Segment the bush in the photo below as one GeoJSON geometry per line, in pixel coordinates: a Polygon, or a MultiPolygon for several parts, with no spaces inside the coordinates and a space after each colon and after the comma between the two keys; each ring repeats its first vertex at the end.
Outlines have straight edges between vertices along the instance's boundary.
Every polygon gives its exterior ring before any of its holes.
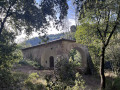
{"type": "Polygon", "coordinates": [[[0,90],[11,90],[22,89],[24,84],[23,81],[24,83],[24,81],[27,77],[27,75],[19,72],[10,73],[12,72],[4,70],[2,72],[0,69],[0,90]]]}
{"type": "Polygon", "coordinates": [[[45,79],[47,82],[47,86],[46,86],[48,90],[65,90],[65,89],[67,86],[67,84],[59,81],[59,80],[52,81],[54,80],[52,80],[52,76],[51,75],[47,75],[46,74],[45,79]]]}
{"type": "Polygon", "coordinates": [[[67,59],[63,59],[61,60],[60,60],[56,63],[55,68],[55,74],[57,78],[58,79],[62,82],[69,84],[71,84],[71,82],[75,80],[75,76],[76,72],[77,72],[75,68],[76,68],[76,64],[73,63],[66,60],[67,59]],[[69,81],[70,81],[70,82],[69,83],[69,81]]]}
{"type": "Polygon", "coordinates": [[[39,83],[34,84],[30,81],[29,80],[25,82],[25,87],[29,90],[47,90],[45,86],[43,84],[39,83]]]}
{"type": "Polygon", "coordinates": [[[45,78],[47,82],[47,86],[45,86],[49,89],[47,90],[84,90],[85,88],[85,82],[82,78],[82,76],[78,73],[76,73],[75,76],[75,81],[72,81],[76,83],[73,85],[72,83],[71,85],[69,80],[69,86],[68,83],[62,82],[58,80],[53,81],[51,75],[46,75],[45,78]]]}
{"type": "Polygon", "coordinates": [[[42,67],[38,62],[30,60],[26,59],[28,60],[23,60],[19,61],[18,65],[19,64],[24,66],[28,65],[26,66],[31,66],[35,68],[36,69],[42,69],[42,67]]]}
{"type": "Polygon", "coordinates": [[[75,62],[73,61],[69,62],[69,61],[65,59],[60,59],[62,60],[58,60],[55,65],[55,80],[52,80],[52,76],[50,75],[46,75],[45,78],[47,82],[47,86],[46,87],[50,90],[81,90],[81,89],[83,90],[85,87],[85,82],[82,78],[82,77],[78,72],[77,74],[76,68],[77,66],[75,62]]]}
{"type": "Polygon", "coordinates": [[[104,90],[120,90],[120,77],[115,77],[117,78],[107,78],[106,81],[106,89],[104,90]]]}
{"type": "Polygon", "coordinates": [[[46,90],[46,88],[43,84],[34,82],[39,79],[39,75],[37,73],[33,73],[31,74],[30,74],[28,78],[25,80],[24,84],[26,89],[31,90],[46,90]]]}
{"type": "Polygon", "coordinates": [[[15,83],[14,84],[14,80],[11,72],[7,70],[0,70],[0,90],[7,89],[12,89],[15,83]]]}
{"type": "Polygon", "coordinates": [[[13,72],[13,76],[16,86],[17,89],[23,89],[24,87],[24,79],[25,81],[28,77],[28,75],[24,73],[20,72],[13,72]]]}
{"type": "Polygon", "coordinates": [[[76,73],[75,86],[72,87],[73,90],[84,90],[85,88],[85,82],[82,78],[82,76],[78,73],[76,73]]]}

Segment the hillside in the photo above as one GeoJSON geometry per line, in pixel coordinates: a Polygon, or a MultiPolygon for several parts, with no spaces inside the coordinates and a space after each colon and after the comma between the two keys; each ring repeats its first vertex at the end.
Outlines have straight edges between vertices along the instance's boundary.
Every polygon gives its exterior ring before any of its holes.
{"type": "MultiPolygon", "coordinates": [[[[30,45],[29,44],[32,46],[39,45],[37,44],[41,43],[41,39],[39,37],[35,37],[35,38],[30,39],[24,42],[26,42],[26,45],[30,45]]],[[[49,41],[53,41],[54,40],[59,39],[65,34],[61,33],[59,34],[54,34],[48,35],[49,39],[49,41]]]]}

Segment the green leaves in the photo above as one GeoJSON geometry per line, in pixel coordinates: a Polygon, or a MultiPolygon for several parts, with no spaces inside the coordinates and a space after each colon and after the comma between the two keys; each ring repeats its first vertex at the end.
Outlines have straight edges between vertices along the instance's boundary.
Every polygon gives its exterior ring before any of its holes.
{"type": "Polygon", "coordinates": [[[81,25],[77,27],[77,30],[75,35],[76,41],[82,44],[89,45],[87,44],[92,44],[96,39],[98,37],[97,34],[95,27],[94,29],[94,24],[84,23],[85,24],[81,24],[81,25]]]}
{"type": "Polygon", "coordinates": [[[62,18],[63,20],[67,14],[68,7],[67,0],[41,0],[39,4],[39,5],[33,0],[2,0],[0,3],[0,9],[2,12],[1,14],[0,12],[1,17],[0,18],[2,21],[1,25],[0,32],[3,31],[3,28],[6,28],[5,23],[15,31],[20,31],[25,30],[27,35],[31,34],[32,31],[39,31],[41,32],[40,28],[44,29],[44,33],[45,31],[44,27],[45,28],[50,24],[49,22],[50,20],[54,20],[55,21],[54,26],[58,26],[56,25],[62,22],[62,18]],[[59,13],[59,16],[57,16],[56,15],[59,13]],[[5,4],[2,3],[5,2],[5,4]],[[58,19],[57,17],[58,17],[60,18],[58,19]]]}

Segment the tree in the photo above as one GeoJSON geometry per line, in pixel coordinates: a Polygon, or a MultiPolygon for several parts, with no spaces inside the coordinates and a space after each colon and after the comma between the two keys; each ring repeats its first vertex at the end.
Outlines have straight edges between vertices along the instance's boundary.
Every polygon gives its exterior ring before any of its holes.
{"type": "Polygon", "coordinates": [[[71,33],[72,32],[75,32],[76,30],[76,26],[74,25],[73,24],[70,28],[71,33]]]}
{"type": "Polygon", "coordinates": [[[101,53],[100,68],[101,84],[101,89],[105,89],[105,80],[104,69],[105,53],[106,49],[109,44],[110,41],[112,37],[115,33],[116,31],[117,33],[120,23],[120,1],[118,0],[75,0],[77,7],[78,12],[81,14],[79,14],[80,26],[82,27],[78,29],[84,34],[83,37],[79,37],[82,39],[87,40],[87,42],[94,42],[92,41],[93,37],[97,37],[95,38],[100,39],[96,41],[98,42],[99,40],[101,44],[101,53]],[[86,32],[86,35],[87,33],[88,37],[84,36],[86,32]],[[88,27],[86,26],[88,25],[88,27]],[[87,25],[86,24],[87,22],[87,25]]]}
{"type": "Polygon", "coordinates": [[[50,25],[49,24],[49,20],[51,19],[53,19],[55,20],[55,24],[59,23],[58,22],[57,16],[55,15],[59,12],[60,13],[59,18],[59,22],[63,21],[62,20],[67,14],[68,5],[66,4],[66,0],[40,0],[40,5],[39,5],[34,1],[36,0],[1,0],[0,3],[0,34],[1,36],[1,34],[3,30],[3,29],[7,29],[9,31],[17,31],[17,33],[20,31],[25,30],[26,32],[26,34],[30,34],[33,31],[39,31],[41,27],[42,28],[43,28],[40,32],[44,32],[45,25],[46,26],[50,25]],[[10,30],[11,29],[13,30],[10,30]]]}
{"type": "Polygon", "coordinates": [[[0,38],[0,88],[1,90],[4,89],[11,89],[15,88],[16,84],[15,80],[11,72],[12,66],[13,66],[15,62],[20,61],[18,60],[22,59],[22,54],[17,48],[17,44],[14,43],[15,36],[14,33],[10,32],[7,32],[7,30],[4,30],[1,35],[0,38]]]}
{"type": "Polygon", "coordinates": [[[44,33],[46,28],[49,24],[49,20],[52,19],[54,19],[55,23],[55,27],[59,22],[62,22],[62,20],[67,14],[68,5],[66,4],[66,0],[40,0],[40,5],[39,5],[34,1],[36,0],[0,0],[0,89],[15,89],[13,84],[17,84],[13,82],[14,80],[12,79],[14,79],[11,72],[11,68],[15,62],[15,61],[20,59],[20,56],[16,54],[20,54],[16,51],[17,49],[17,45],[14,41],[14,39],[16,35],[17,34],[24,30],[26,33],[27,34],[31,34],[32,31],[38,31],[44,33]],[[59,20],[56,15],[58,12],[60,13],[59,18],[59,20]],[[41,28],[43,29],[40,29],[41,28]]]}
{"type": "Polygon", "coordinates": [[[38,37],[42,40],[41,41],[40,43],[47,43],[49,40],[49,38],[46,34],[43,36],[38,37]]]}

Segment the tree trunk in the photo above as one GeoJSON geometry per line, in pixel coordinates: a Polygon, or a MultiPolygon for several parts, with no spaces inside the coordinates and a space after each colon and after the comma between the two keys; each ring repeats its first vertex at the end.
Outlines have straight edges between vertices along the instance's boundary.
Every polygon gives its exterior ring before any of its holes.
{"type": "Polygon", "coordinates": [[[100,70],[101,82],[101,90],[104,90],[105,88],[105,81],[104,68],[104,61],[105,53],[105,49],[106,49],[104,45],[102,47],[102,51],[100,64],[100,70]]]}
{"type": "Polygon", "coordinates": [[[0,35],[1,37],[2,30],[0,27],[0,35]]]}

